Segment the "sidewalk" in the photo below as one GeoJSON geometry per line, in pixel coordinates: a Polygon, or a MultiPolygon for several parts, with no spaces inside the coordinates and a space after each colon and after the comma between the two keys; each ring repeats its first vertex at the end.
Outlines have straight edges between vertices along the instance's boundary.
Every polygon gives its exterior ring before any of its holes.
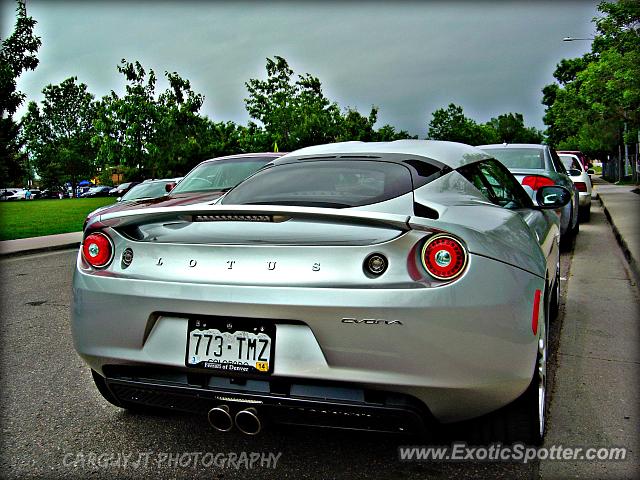
{"type": "Polygon", "coordinates": [[[598,177],[593,176],[594,191],[601,201],[605,214],[612,225],[614,234],[623,251],[628,262],[637,279],[640,279],[640,195],[632,192],[637,186],[628,185],[622,186],[609,183],[598,177]]]}
{"type": "MultiPolygon", "coordinates": [[[[564,315],[555,362],[557,366],[547,421],[545,446],[582,447],[585,454],[587,448],[624,447],[629,450],[625,461],[579,460],[563,461],[541,460],[539,470],[539,479],[576,478],[613,479],[636,478],[640,467],[640,442],[637,434],[640,378],[640,331],[638,327],[640,312],[640,292],[629,274],[627,262],[615,244],[614,236],[600,205],[594,203],[590,222],[583,224],[575,244],[565,300],[564,315]]],[[[625,223],[616,219],[621,226],[625,223]]]]}
{"type": "Polygon", "coordinates": [[[35,253],[46,251],[70,248],[77,248],[82,240],[82,232],[74,232],[70,233],[13,240],[0,241],[0,256],[7,256],[11,255],[35,253]]]}

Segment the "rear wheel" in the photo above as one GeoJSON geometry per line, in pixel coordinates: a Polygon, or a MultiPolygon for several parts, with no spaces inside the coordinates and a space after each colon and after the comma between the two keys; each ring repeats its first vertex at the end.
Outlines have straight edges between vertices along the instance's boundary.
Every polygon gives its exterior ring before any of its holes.
{"type": "MultiPolygon", "coordinates": [[[[577,217],[574,227],[569,226],[566,231],[561,237],[560,244],[561,250],[566,252],[571,250],[574,246],[576,238],[579,232],[580,223],[577,217]]],[[[572,208],[570,219],[570,223],[573,218],[574,210],[572,208]]]]}
{"type": "Polygon", "coordinates": [[[579,211],[579,221],[582,222],[589,222],[590,220],[590,204],[589,206],[581,208],[579,211]]]}
{"type": "Polygon", "coordinates": [[[560,306],[560,269],[559,265],[557,265],[555,277],[554,282],[552,286],[552,292],[550,302],[549,312],[549,316],[550,322],[554,320],[558,317],[560,306]]]}

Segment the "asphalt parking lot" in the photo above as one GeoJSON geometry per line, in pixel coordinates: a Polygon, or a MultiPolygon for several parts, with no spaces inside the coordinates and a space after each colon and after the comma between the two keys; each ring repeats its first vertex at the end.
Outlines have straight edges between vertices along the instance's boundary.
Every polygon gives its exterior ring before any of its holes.
{"type": "MultiPolygon", "coordinates": [[[[415,439],[386,435],[286,428],[270,429],[255,437],[244,436],[238,433],[222,434],[213,430],[205,419],[176,414],[158,415],[133,414],[116,408],[104,401],[95,388],[88,369],[74,352],[69,327],[69,306],[71,302],[71,278],[76,252],[62,251],[0,260],[2,297],[0,336],[2,342],[0,391],[2,432],[0,470],[4,478],[316,478],[539,478],[539,465],[537,461],[524,465],[513,463],[488,463],[398,462],[398,446],[417,443],[415,439]],[[180,460],[180,454],[200,452],[219,455],[218,460],[206,467],[201,462],[180,460]],[[246,463],[236,461],[244,453],[255,462],[249,470],[246,463]],[[120,459],[109,464],[94,462],[101,454],[103,459],[120,459]],[[123,464],[127,454],[129,464],[123,464]]],[[[557,358],[559,332],[562,324],[573,319],[563,318],[563,307],[560,316],[551,329],[551,382],[557,358]]],[[[573,253],[562,255],[561,274],[564,280],[568,278],[573,253]]]]}

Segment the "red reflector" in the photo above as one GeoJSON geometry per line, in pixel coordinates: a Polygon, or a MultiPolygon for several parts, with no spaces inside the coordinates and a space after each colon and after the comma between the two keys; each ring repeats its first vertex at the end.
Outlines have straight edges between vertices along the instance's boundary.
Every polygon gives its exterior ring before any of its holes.
{"type": "Polygon", "coordinates": [[[534,295],[534,303],[532,317],[532,330],[534,335],[537,335],[538,326],[538,322],[540,302],[541,294],[541,290],[537,289],[534,295]]]}
{"type": "Polygon", "coordinates": [[[535,191],[544,186],[550,186],[555,185],[555,182],[551,179],[547,177],[534,175],[524,177],[522,181],[522,185],[527,185],[535,191]]]}
{"type": "Polygon", "coordinates": [[[587,190],[586,183],[582,182],[574,182],[574,184],[576,188],[579,192],[587,192],[587,190]]]}
{"type": "Polygon", "coordinates": [[[422,263],[428,273],[437,279],[444,280],[450,280],[461,274],[465,267],[467,262],[467,252],[460,242],[456,239],[447,235],[436,235],[427,241],[422,250],[422,263]]]}
{"type": "Polygon", "coordinates": [[[92,233],[83,240],[82,251],[84,259],[92,266],[96,268],[101,268],[106,266],[111,262],[113,255],[113,247],[110,239],[104,233],[92,233]]]}

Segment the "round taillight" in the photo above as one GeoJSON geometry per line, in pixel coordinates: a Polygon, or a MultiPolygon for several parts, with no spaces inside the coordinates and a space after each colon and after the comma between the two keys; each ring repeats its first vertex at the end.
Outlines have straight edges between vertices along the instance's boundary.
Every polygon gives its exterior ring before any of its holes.
{"type": "Polygon", "coordinates": [[[423,247],[421,256],[423,265],[427,272],[435,278],[441,280],[452,280],[462,273],[467,263],[467,253],[463,245],[456,239],[447,235],[435,235],[428,240],[423,247]]]}
{"type": "Polygon", "coordinates": [[[104,233],[92,233],[85,238],[83,243],[82,250],[84,259],[92,266],[96,268],[102,268],[107,266],[113,258],[114,252],[111,240],[104,233]]]}

